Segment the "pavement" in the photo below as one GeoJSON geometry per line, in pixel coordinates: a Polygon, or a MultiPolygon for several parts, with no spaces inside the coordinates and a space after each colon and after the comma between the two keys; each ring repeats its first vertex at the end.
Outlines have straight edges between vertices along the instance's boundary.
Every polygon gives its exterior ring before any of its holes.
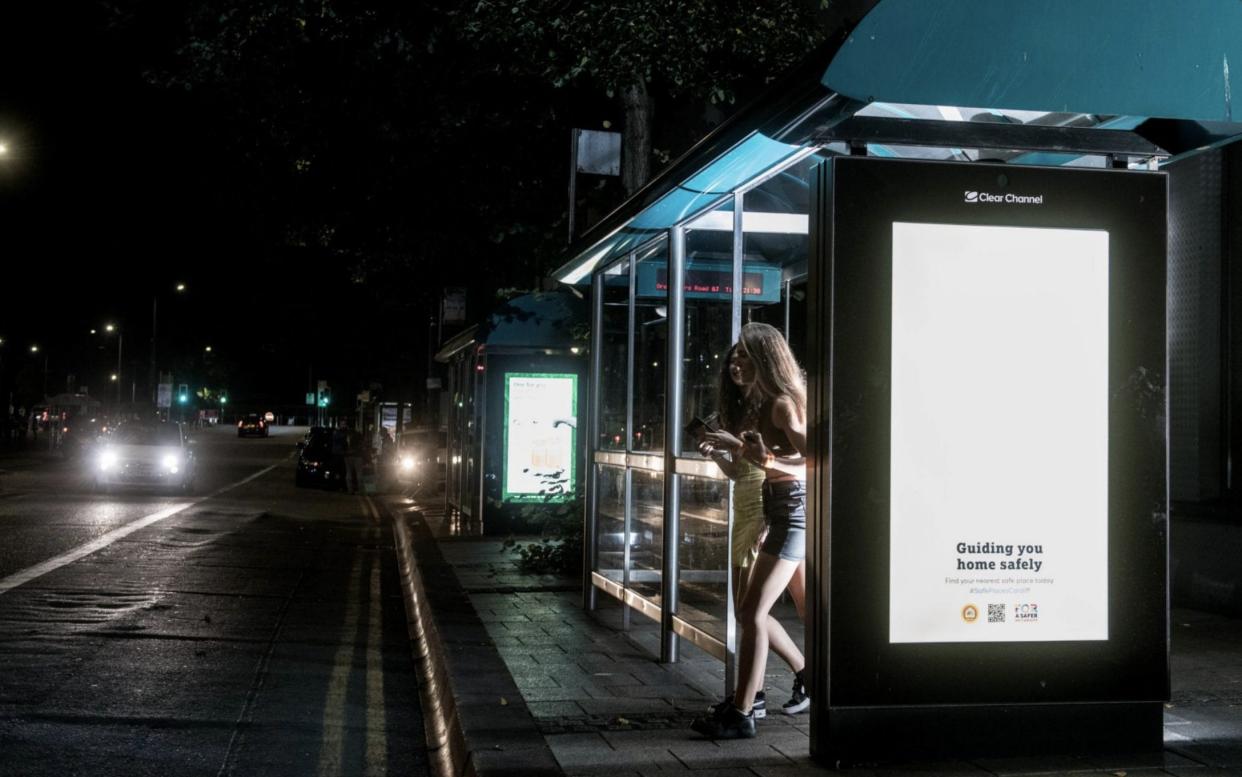
{"type": "MultiPolygon", "coordinates": [[[[723,664],[684,641],[678,664],[660,664],[658,625],[635,613],[627,629],[620,604],[602,593],[595,613],[582,609],[580,579],[520,573],[515,554],[494,537],[463,536],[437,501],[395,497],[385,501],[399,532],[408,531],[404,552],[416,576],[422,567],[422,578],[406,599],[412,635],[434,633],[434,639],[416,639],[415,652],[439,668],[426,674],[441,704],[439,774],[489,775],[598,775],[629,777],[683,773],[703,777],[797,777],[827,772],[809,757],[809,716],[770,713],[753,740],[713,742],[692,734],[689,721],[723,694],[723,664]]],[[[1106,758],[1049,757],[868,764],[837,771],[849,775],[1079,775],[1211,777],[1242,774],[1242,621],[1195,611],[1173,611],[1172,662],[1173,696],[1165,711],[1165,750],[1160,754],[1106,758]]],[[[778,706],[791,679],[774,658],[769,663],[767,690],[778,706]]]]}

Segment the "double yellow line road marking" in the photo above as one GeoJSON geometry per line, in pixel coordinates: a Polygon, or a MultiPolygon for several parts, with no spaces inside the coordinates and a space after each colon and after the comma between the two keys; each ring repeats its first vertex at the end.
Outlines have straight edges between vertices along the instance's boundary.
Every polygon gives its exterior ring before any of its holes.
{"type": "MultiPolygon", "coordinates": [[[[356,640],[361,609],[358,600],[364,574],[364,553],[360,548],[355,554],[346,595],[346,613],[341,629],[341,643],[336,653],[325,702],[322,726],[323,734],[317,771],[322,777],[356,771],[341,768],[344,757],[348,688],[357,647],[356,640]]],[[[370,554],[367,618],[367,636],[365,646],[365,740],[364,773],[369,776],[387,774],[387,730],[383,670],[383,625],[381,571],[382,559],[378,552],[370,554]]],[[[360,504],[373,523],[365,536],[370,543],[380,538],[380,514],[370,498],[361,498],[360,504]]]]}

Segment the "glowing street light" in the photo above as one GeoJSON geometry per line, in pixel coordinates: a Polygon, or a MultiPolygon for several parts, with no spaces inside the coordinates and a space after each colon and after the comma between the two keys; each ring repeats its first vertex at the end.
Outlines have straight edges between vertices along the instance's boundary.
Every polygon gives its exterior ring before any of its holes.
{"type": "Polygon", "coordinates": [[[0,142],[0,157],[8,156],[9,149],[7,144],[3,142],[0,142]]]}
{"type": "Polygon", "coordinates": [[[30,348],[30,352],[33,353],[38,353],[39,351],[39,346],[37,345],[31,345],[30,348]]]}
{"type": "Polygon", "coordinates": [[[116,399],[118,406],[121,401],[121,385],[119,376],[122,371],[123,339],[123,332],[119,330],[118,326],[111,322],[105,324],[104,331],[110,334],[115,332],[118,337],[117,362],[116,372],[112,376],[112,381],[117,383],[117,397],[116,399]]]}
{"type": "Polygon", "coordinates": [[[205,347],[205,352],[210,353],[213,351],[213,347],[209,345],[205,347]]]}
{"type": "MultiPolygon", "coordinates": [[[[150,381],[153,401],[158,397],[157,381],[159,373],[157,366],[158,324],[158,305],[159,293],[153,295],[152,304],[152,317],[150,357],[150,381]]],[[[175,293],[182,294],[187,291],[187,284],[183,282],[178,282],[173,286],[175,293]]]]}

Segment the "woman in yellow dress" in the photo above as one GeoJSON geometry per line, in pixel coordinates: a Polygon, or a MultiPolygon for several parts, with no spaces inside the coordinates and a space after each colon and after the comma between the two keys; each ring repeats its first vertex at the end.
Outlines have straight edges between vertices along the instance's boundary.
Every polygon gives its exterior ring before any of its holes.
{"type": "MultiPolygon", "coordinates": [[[[738,345],[733,345],[729,350],[720,378],[718,404],[721,430],[705,432],[700,451],[711,458],[733,482],[733,523],[729,546],[735,610],[740,613],[753,566],[758,557],[760,545],[768,528],[764,515],[763,490],[767,474],[764,469],[741,456],[742,432],[758,427],[757,415],[764,405],[763,398],[754,389],[756,377],[753,362],[738,353],[738,345]]],[[[802,655],[778,620],[769,616],[768,635],[770,647],[793,668],[801,669],[802,655]]],[[[799,615],[803,619],[805,593],[805,562],[796,570],[787,587],[799,615]]],[[[766,716],[766,696],[760,689],[754,701],[755,718],[766,716]]]]}

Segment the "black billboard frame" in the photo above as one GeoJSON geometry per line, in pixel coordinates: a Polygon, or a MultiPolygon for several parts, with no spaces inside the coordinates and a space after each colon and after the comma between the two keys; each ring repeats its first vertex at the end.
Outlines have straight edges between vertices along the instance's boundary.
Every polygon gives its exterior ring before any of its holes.
{"type": "Polygon", "coordinates": [[[811,670],[811,753],[827,764],[911,755],[991,755],[1158,751],[1162,746],[1163,703],[1169,696],[1168,494],[1166,325],[1167,177],[1161,173],[905,161],[847,157],[825,161],[814,171],[811,214],[809,412],[812,459],[808,497],[811,524],[808,659],[811,670]],[[895,221],[1107,230],[1109,234],[1109,639],[1104,642],[1042,642],[895,644],[888,643],[888,435],[892,225],[895,221]],[[1045,207],[980,206],[963,198],[964,191],[1055,192],[1045,207]]]}

